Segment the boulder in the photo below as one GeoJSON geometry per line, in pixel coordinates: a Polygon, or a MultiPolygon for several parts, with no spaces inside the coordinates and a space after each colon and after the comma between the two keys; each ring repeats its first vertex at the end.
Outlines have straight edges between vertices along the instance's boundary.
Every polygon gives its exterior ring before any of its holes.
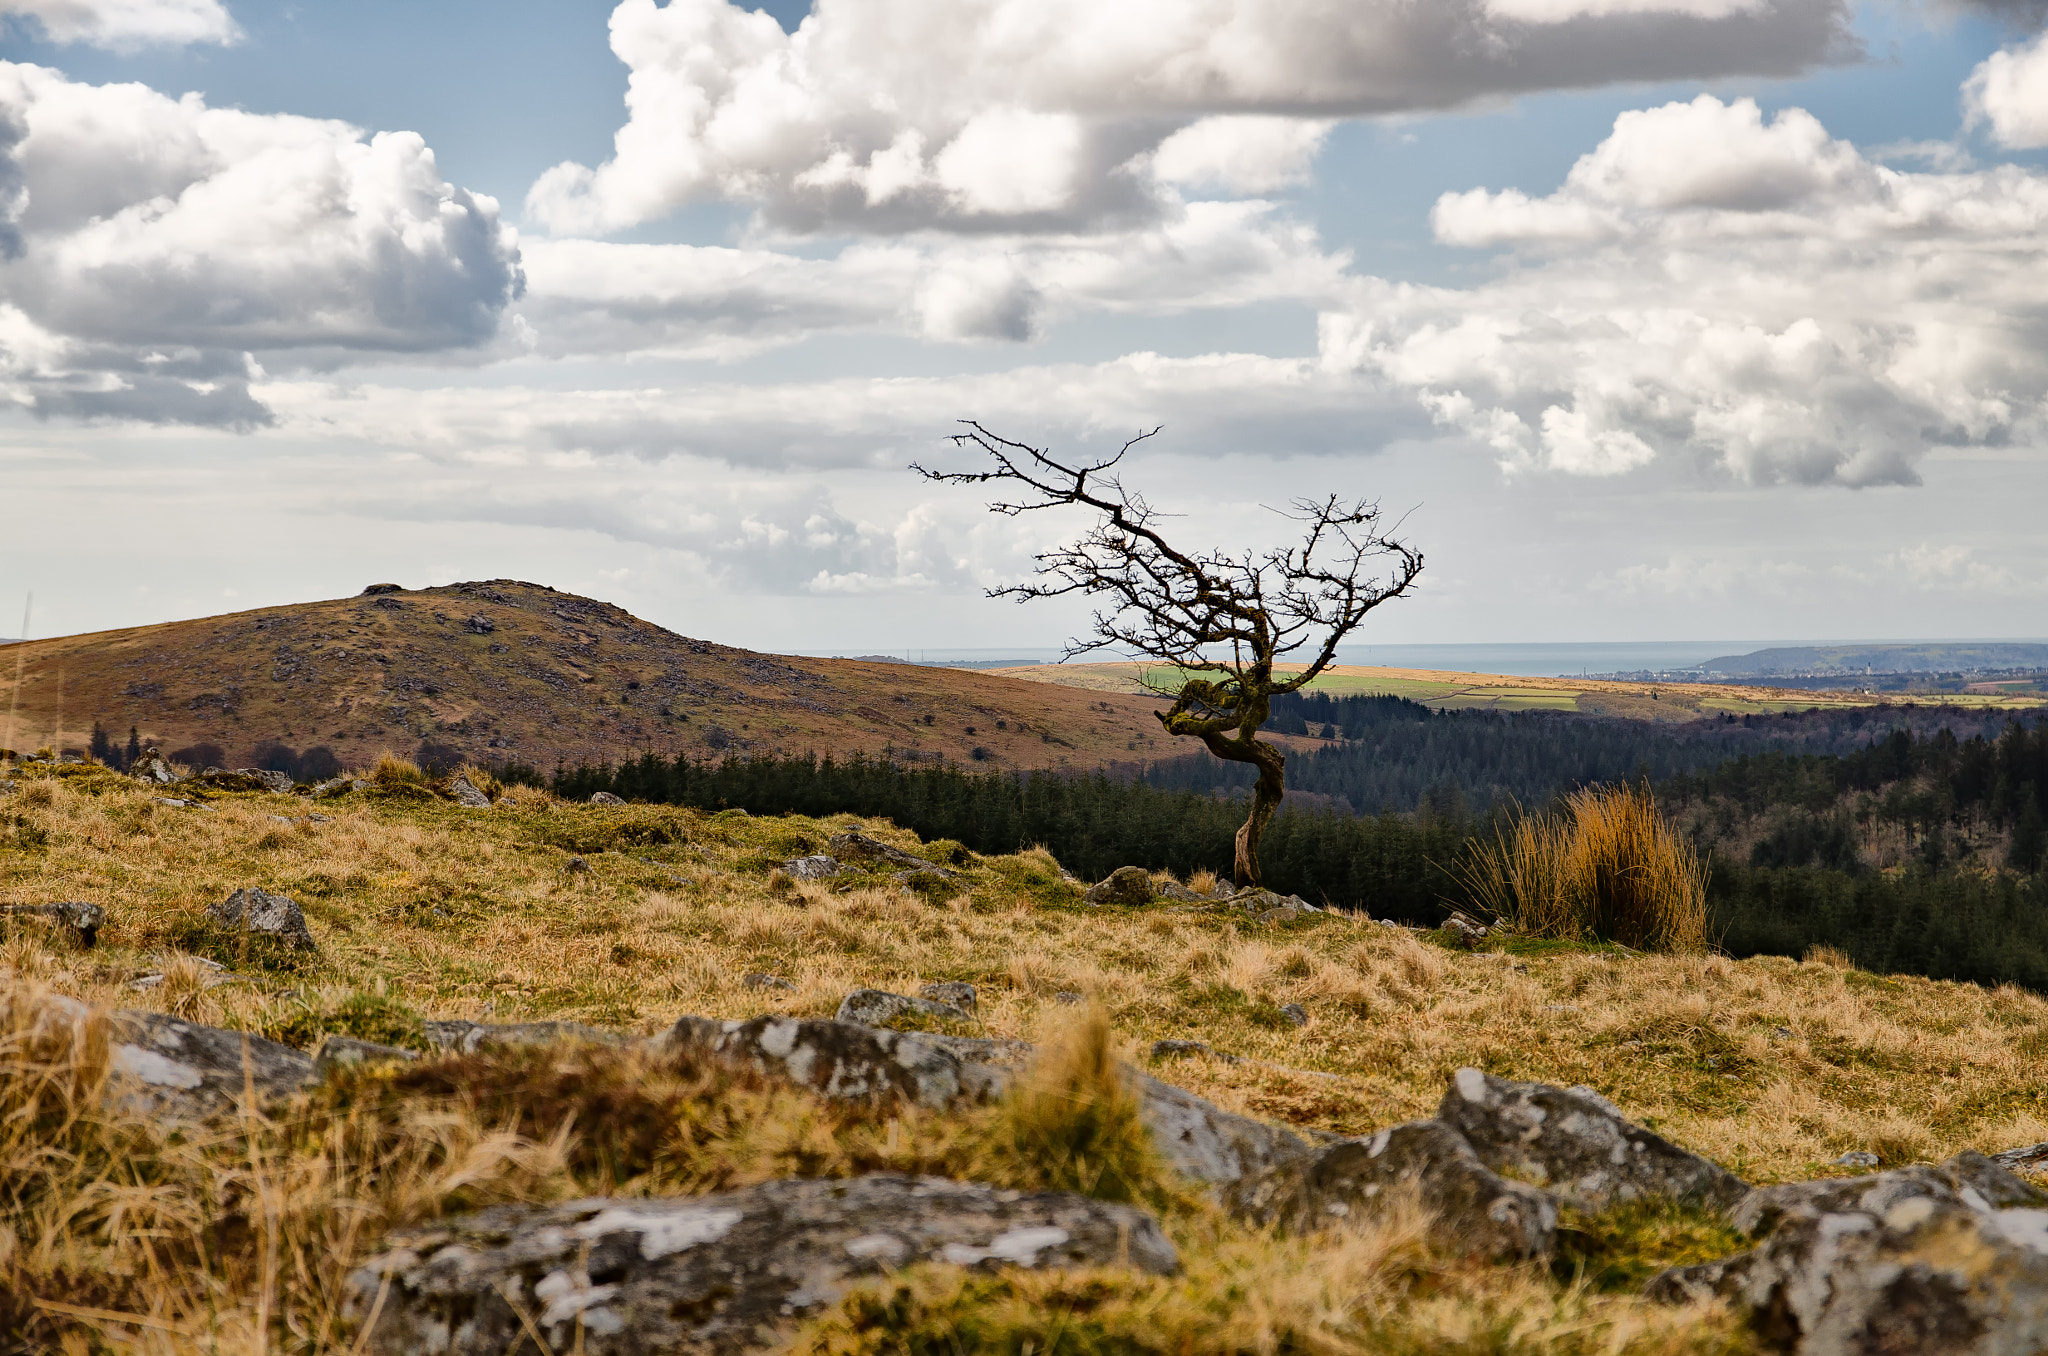
{"type": "Polygon", "coordinates": [[[420,1058],[417,1051],[336,1035],[329,1035],[319,1045],[314,1058],[315,1070],[323,1075],[330,1069],[364,1063],[410,1062],[420,1058]]]}
{"type": "Polygon", "coordinates": [[[320,799],[343,794],[353,790],[361,790],[367,787],[367,782],[346,776],[338,776],[317,783],[312,786],[309,793],[313,798],[320,799]]]}
{"type": "Polygon", "coordinates": [[[111,1014],[109,1066],[119,1076],[114,1091],[125,1105],[157,1115],[196,1119],[230,1113],[252,1090],[258,1102],[277,1101],[316,1079],[314,1061],[300,1051],[249,1033],[201,1026],[161,1014],[126,1010],[111,1014]]]}
{"type": "Polygon", "coordinates": [[[1310,1146],[1292,1131],[1228,1112],[1191,1093],[1134,1070],[1125,1072],[1139,1098],[1143,1118],[1157,1147],[1174,1168],[1189,1178],[1219,1188],[1270,1172],[1283,1165],[1307,1158],[1310,1146]]]}
{"type": "Polygon", "coordinates": [[[150,747],[130,767],[128,775],[151,785],[168,785],[181,780],[155,747],[150,747]]]}
{"type": "Polygon", "coordinates": [[[403,586],[393,583],[374,583],[364,587],[359,596],[373,596],[397,593],[403,591],[403,586]]]}
{"type": "Polygon", "coordinates": [[[685,1016],[654,1042],[656,1049],[712,1055],[735,1060],[772,1076],[784,1077],[833,1099],[869,1102],[899,1098],[919,1106],[938,1109],[995,1095],[1009,1080],[1009,1072],[999,1066],[963,1059],[961,1052],[921,1033],[901,1033],[842,1021],[766,1016],[742,1022],[685,1016]]]}
{"type": "Polygon", "coordinates": [[[1649,1297],[1679,1304],[1719,1296],[1747,1311],[1761,1339],[1771,1348],[1812,1356],[2021,1356],[2048,1350],[2048,1210],[2026,1208],[1981,1210],[1923,1195],[1898,1201],[1879,1214],[1824,1212],[1788,1219],[1757,1248],[1727,1259],[1665,1271],[1646,1287],[1649,1297]]]}
{"type": "Polygon", "coordinates": [[[492,803],[490,797],[465,777],[458,776],[449,786],[449,795],[457,804],[466,808],[489,809],[492,803]]]}
{"type": "Polygon", "coordinates": [[[249,768],[229,770],[210,766],[191,780],[213,790],[228,792],[266,792],[276,794],[289,794],[294,784],[288,774],[267,769],[249,768]]]}
{"type": "Polygon", "coordinates": [[[1990,1155],[1992,1161],[2012,1172],[2034,1173],[2048,1171],[2048,1141],[2011,1149],[1990,1155]]]}
{"type": "Polygon", "coordinates": [[[1880,1219],[1901,1202],[1912,1199],[1929,1199],[1981,1210],[2016,1207],[2048,1207],[2048,1194],[2011,1173],[1993,1158],[1967,1150],[1938,1166],[1916,1165],[1863,1176],[1781,1184],[1751,1190],[1727,1212],[1730,1225],[1746,1233],[1761,1235],[1788,1219],[1810,1219],[1829,1214],[1857,1213],[1880,1219]]]}
{"type": "Polygon", "coordinates": [[[592,794],[589,799],[589,804],[604,806],[622,806],[626,804],[625,800],[609,792],[599,791],[592,794]]]}
{"type": "Polygon", "coordinates": [[[1478,945],[1486,939],[1489,929],[1454,913],[1444,924],[1444,930],[1450,933],[1459,946],[1467,950],[1476,949],[1478,945]]]}
{"type": "Polygon", "coordinates": [[[830,837],[828,844],[832,857],[844,862],[863,863],[881,862],[908,869],[934,871],[946,876],[955,874],[925,859],[896,848],[857,831],[849,831],[830,837]]]}
{"type": "Polygon", "coordinates": [[[1433,1229],[1445,1245],[1504,1261],[1546,1256],[1554,1249],[1560,1202],[1547,1191],[1499,1176],[1485,1166],[1463,1136],[1439,1120],[1423,1120],[1385,1128],[1368,1137],[1343,1140],[1323,1147],[1304,1159],[1284,1162],[1226,1189],[1225,1204],[1241,1220],[1298,1233],[1350,1220],[1370,1218],[1404,1196],[1412,1196],[1431,1213],[1433,1229]]]}
{"type": "Polygon", "coordinates": [[[207,915],[217,922],[259,936],[274,938],[290,948],[309,950],[315,949],[315,942],[302,912],[292,899],[255,888],[235,890],[225,901],[207,907],[207,915]]]}
{"type": "Polygon", "coordinates": [[[811,854],[781,862],[781,869],[792,878],[807,882],[828,879],[839,874],[843,869],[838,861],[826,854],[811,854]]]}
{"type": "Polygon", "coordinates": [[[1297,1027],[1305,1027],[1309,1021],[1309,1014],[1303,1005],[1296,1003],[1291,1003],[1281,1006],[1278,1010],[1291,1024],[1297,1027]]]}
{"type": "Polygon", "coordinates": [[[976,987],[969,983],[954,981],[926,983],[919,990],[919,997],[933,1002],[946,1004],[968,1013],[976,1011],[978,995],[976,987]]]}
{"type": "Polygon", "coordinates": [[[744,988],[762,990],[794,990],[795,985],[786,979],[764,973],[749,973],[742,977],[742,984],[744,988]]]}
{"type": "Polygon", "coordinates": [[[482,1050],[570,1041],[618,1044],[623,1040],[618,1034],[572,1022],[556,1021],[504,1024],[485,1024],[462,1020],[432,1020],[424,1023],[427,1039],[440,1050],[460,1054],[469,1054],[482,1050]]]}
{"type": "Polygon", "coordinates": [[[493,634],[496,628],[495,623],[480,614],[474,614],[467,619],[465,625],[470,634],[493,634]]]}
{"type": "Polygon", "coordinates": [[[94,903],[72,901],[43,904],[9,905],[0,908],[0,914],[41,918],[69,929],[84,948],[95,946],[100,928],[104,926],[106,914],[103,907],[94,903]]]}
{"type": "Polygon", "coordinates": [[[1029,1194],[930,1178],[876,1175],[848,1180],[782,1181],[699,1198],[587,1199],[554,1206],[504,1206],[392,1237],[389,1250],[351,1274],[347,1284],[350,1316],[367,1325],[368,1350],[384,1356],[492,1356],[529,1347],[602,1356],[681,1351],[727,1354],[775,1346],[801,1318],[836,1303],[852,1285],[922,1261],[983,1269],[1127,1266],[1163,1276],[1178,1269],[1175,1251],[1149,1214],[1067,1193],[1029,1194]]]}
{"type": "Polygon", "coordinates": [[[1194,903],[1207,902],[1211,896],[1200,894],[1175,881],[1169,880],[1154,887],[1156,898],[1183,903],[1194,903]]]}
{"type": "Polygon", "coordinates": [[[1093,905],[1143,905],[1153,902],[1157,895],[1149,873],[1142,868],[1133,865],[1116,868],[1108,877],[1088,889],[1084,895],[1084,902],[1093,905]]]}
{"type": "Polygon", "coordinates": [[[879,1028],[910,1014],[960,1021],[971,1021],[969,1012],[952,1004],[919,997],[915,998],[877,990],[864,988],[852,992],[842,1001],[835,1015],[835,1020],[879,1028]]]}
{"type": "Polygon", "coordinates": [[[1643,1199],[1667,1199],[1724,1211],[1748,1194],[1749,1186],[1717,1164],[1679,1148],[1654,1133],[1627,1120],[1609,1101],[1590,1089],[1512,1082],[1469,1067],[1458,1070],[1440,1105],[1437,1117],[1464,1136],[1483,1164],[1497,1172],[1509,1172],[1544,1186],[1575,1205],[1596,1211],[1614,1203],[1643,1199]]]}

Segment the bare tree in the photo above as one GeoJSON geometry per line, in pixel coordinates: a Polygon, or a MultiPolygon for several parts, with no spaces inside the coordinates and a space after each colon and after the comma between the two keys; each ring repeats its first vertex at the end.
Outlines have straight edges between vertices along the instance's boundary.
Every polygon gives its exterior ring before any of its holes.
{"type": "Polygon", "coordinates": [[[1064,659],[1115,646],[1169,665],[1172,684],[1155,688],[1174,702],[1157,716],[1170,735],[1199,737],[1214,756],[1258,768],[1250,811],[1235,840],[1234,877],[1238,886],[1259,885],[1258,841],[1284,796],[1284,754],[1255,735],[1269,717],[1272,697],[1301,689],[1330,665],[1338,645],[1377,605],[1407,593],[1423,566],[1422,554],[1382,530],[1380,506],[1368,500],[1295,500],[1284,514],[1301,525],[1299,544],[1262,553],[1184,552],[1169,544],[1159,529],[1161,515],[1116,472],[1130,450],[1160,430],[1139,434],[1108,460],[1069,466],[1040,449],[996,435],[973,420],[963,420],[969,431],[951,436],[956,446],[978,449],[990,459],[988,469],[961,473],[912,467],[933,482],[974,485],[997,482],[1016,497],[990,503],[992,511],[1006,516],[1075,505],[1096,511],[1098,521],[1076,542],[1038,554],[1038,580],[989,590],[989,596],[1031,600],[1078,594],[1100,599],[1090,638],[1068,642],[1064,659]],[[1299,670],[1276,675],[1276,663],[1299,653],[1306,661],[1299,670]]]}

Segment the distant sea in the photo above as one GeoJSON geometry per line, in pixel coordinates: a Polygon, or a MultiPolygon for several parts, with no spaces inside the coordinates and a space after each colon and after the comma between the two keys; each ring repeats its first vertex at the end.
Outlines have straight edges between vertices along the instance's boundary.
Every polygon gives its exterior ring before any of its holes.
{"type": "MultiPolygon", "coordinates": [[[[1742,639],[1713,641],[1369,645],[1340,647],[1337,658],[1339,663],[1393,667],[1435,669],[1532,677],[1574,677],[1587,674],[1673,670],[1694,666],[1711,659],[1742,655],[1768,648],[1809,645],[1952,643],[1960,642],[1742,639]]],[[[928,665],[986,667],[1058,662],[1060,652],[1055,649],[964,649],[897,649],[885,653],[908,662],[928,665]]],[[[856,657],[857,651],[812,652],[821,657],[856,657]]],[[[1105,653],[1088,658],[1109,661],[1121,657],[1105,653]]]]}

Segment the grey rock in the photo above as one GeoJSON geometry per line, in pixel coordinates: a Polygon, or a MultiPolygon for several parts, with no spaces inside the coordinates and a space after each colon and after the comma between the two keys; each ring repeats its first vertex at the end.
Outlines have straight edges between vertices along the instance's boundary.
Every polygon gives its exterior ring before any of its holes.
{"type": "Polygon", "coordinates": [[[1444,923],[1444,928],[1460,946],[1466,949],[1474,949],[1488,937],[1488,929],[1457,915],[1453,915],[1444,923]]]}
{"type": "Polygon", "coordinates": [[[1720,1261],[1670,1270],[1653,1279],[1645,1292],[1653,1299],[1679,1303],[1719,1296],[1740,1305],[1767,1347],[1814,1356],[2028,1356],[2048,1349],[2048,1210],[2033,1208],[1978,1210],[1952,1202],[1918,1196],[1897,1202],[1882,1213],[1823,1213],[1788,1219],[1757,1248],[1720,1261]]]}
{"type": "Polygon", "coordinates": [[[1844,1153],[1831,1162],[1836,1166],[1863,1168],[1873,1168],[1878,1166],[1880,1162],[1879,1155],[1865,1151],[1850,1151],[1844,1153]]]}
{"type": "Polygon", "coordinates": [[[310,950],[315,949],[315,942],[302,912],[292,899],[255,888],[244,888],[234,892],[224,902],[208,906],[207,916],[229,927],[239,928],[254,935],[274,938],[292,948],[310,950]]]}
{"type": "Polygon", "coordinates": [[[1295,914],[1311,914],[1323,912],[1320,908],[1309,903],[1298,895],[1281,896],[1276,892],[1256,887],[1234,893],[1228,902],[1233,908],[1256,914],[1266,914],[1279,911],[1295,914]]]}
{"type": "Polygon", "coordinates": [[[969,983],[954,981],[926,983],[919,990],[919,997],[937,1003],[946,1004],[970,1014],[977,1009],[978,994],[975,986],[969,983]]]}
{"type": "Polygon", "coordinates": [[[0,907],[0,915],[24,916],[41,918],[68,928],[84,948],[92,948],[96,943],[99,930],[105,925],[106,915],[103,906],[86,902],[70,901],[44,904],[14,905],[0,907]]]}
{"type": "Polygon", "coordinates": [[[491,798],[466,777],[457,777],[449,788],[449,794],[456,803],[466,808],[487,809],[492,805],[491,798]]]}
{"type": "Polygon", "coordinates": [[[835,1020],[879,1028],[910,1014],[960,1021],[972,1020],[968,1012],[951,1004],[864,988],[848,994],[837,1009],[835,1020]]]}
{"type": "Polygon", "coordinates": [[[2010,1171],[2032,1173],[2048,1171],[2048,1141],[2003,1151],[1989,1156],[1993,1162],[2010,1171]]]}
{"type": "Polygon", "coordinates": [[[1054,1002],[1061,1005],[1070,1006],[1080,1005],[1086,1002],[1086,996],[1078,991],[1062,990],[1053,993],[1052,998],[1054,1002]]]}
{"type": "Polygon", "coordinates": [[[288,774],[261,768],[223,769],[210,767],[191,780],[213,790],[233,792],[254,791],[288,795],[293,789],[293,783],[288,774]]]}
{"type": "Polygon", "coordinates": [[[959,1051],[922,1033],[901,1033],[842,1021],[765,1016],[741,1022],[685,1016],[653,1043],[658,1050],[727,1058],[812,1089],[835,1100],[876,1102],[899,1098],[919,1106],[937,1108],[986,1099],[1006,1087],[1011,1073],[1000,1066],[964,1059],[959,1051]]]}
{"type": "Polygon", "coordinates": [[[839,874],[843,868],[833,857],[823,854],[812,854],[791,859],[781,863],[781,869],[794,879],[808,882],[828,879],[839,874]]]}
{"type": "Polygon", "coordinates": [[[503,1024],[488,1024],[459,1020],[431,1020],[423,1023],[428,1040],[440,1050],[452,1053],[469,1054],[484,1050],[572,1041],[619,1045],[623,1040],[618,1034],[572,1022],[555,1021],[503,1024]]]}
{"type": "Polygon", "coordinates": [[[579,855],[571,855],[564,864],[564,870],[571,873],[588,872],[592,869],[586,859],[579,855]]]}
{"type": "Polygon", "coordinates": [[[1297,1027],[1304,1027],[1308,1024],[1309,1016],[1306,1010],[1301,1004],[1291,1003],[1280,1006],[1279,1011],[1292,1024],[1297,1027]]]}
{"type": "Polygon", "coordinates": [[[609,792],[600,791],[592,794],[589,799],[589,804],[605,806],[621,806],[627,804],[623,799],[609,792]]]}
{"type": "Polygon", "coordinates": [[[587,1199],[549,1207],[505,1206],[390,1238],[391,1249],[350,1275],[347,1301],[352,1318],[369,1323],[369,1349],[384,1356],[500,1356],[539,1339],[547,1350],[613,1356],[688,1351],[723,1356],[777,1345],[794,1322],[837,1302],[851,1285],[922,1261],[987,1269],[1122,1265],[1165,1276],[1178,1269],[1174,1250],[1152,1218],[1132,1208],[1063,1193],[1029,1194],[930,1178],[877,1175],[847,1180],[782,1181],[695,1199],[587,1199]]]}
{"type": "Polygon", "coordinates": [[[1088,889],[1084,895],[1084,902],[1093,905],[1141,905],[1153,902],[1157,895],[1149,873],[1142,868],[1133,865],[1116,868],[1108,877],[1088,889]]]}
{"type": "Polygon", "coordinates": [[[1443,1244],[1506,1261],[1547,1255],[1554,1249],[1560,1202],[1547,1191],[1502,1177],[1486,1167],[1463,1136],[1440,1121],[1424,1120],[1393,1126],[1368,1137],[1337,1141],[1302,1159],[1287,1161],[1226,1189],[1225,1203],[1241,1220],[1298,1233],[1341,1222],[1368,1219],[1405,1195],[1414,1195],[1433,1217],[1432,1227],[1443,1244]]]}
{"type": "Polygon", "coordinates": [[[200,1026],[161,1014],[123,1010],[112,1014],[109,1065],[118,1077],[113,1093],[126,1106],[173,1118],[207,1118],[232,1112],[252,1089],[259,1103],[276,1100],[300,1089],[316,1077],[313,1061],[300,1051],[249,1033],[200,1026]]]}
{"type": "Polygon", "coordinates": [[[315,1070],[324,1075],[329,1069],[367,1063],[408,1062],[417,1060],[420,1056],[416,1051],[330,1034],[320,1044],[314,1058],[315,1070]]]}
{"type": "Polygon", "coordinates": [[[1686,1151],[1621,1116],[1604,1098],[1546,1084],[1511,1082],[1469,1067],[1459,1069],[1439,1108],[1438,1118],[1462,1134],[1487,1168],[1532,1180],[1574,1204],[1597,1211],[1613,1203],[1642,1199],[1666,1199],[1725,1210],[1747,1195],[1748,1185],[1715,1163],[1686,1151]]]}
{"type": "Polygon", "coordinates": [[[492,634],[496,628],[495,623],[480,614],[469,616],[465,624],[468,631],[473,634],[492,634]]]}
{"type": "Polygon", "coordinates": [[[150,748],[129,768],[129,776],[152,785],[169,785],[181,779],[156,749],[150,748]]]}
{"type": "Polygon", "coordinates": [[[925,859],[896,848],[857,831],[848,831],[831,837],[827,842],[831,855],[839,861],[858,863],[880,862],[907,869],[936,871],[949,876],[954,874],[925,859]]]}
{"type": "Polygon", "coordinates": [[[1169,880],[1155,886],[1155,894],[1157,898],[1181,903],[1198,902],[1206,902],[1210,897],[1196,892],[1177,882],[1169,880]]]}
{"type": "Polygon", "coordinates": [[[2048,1207],[2048,1194],[2019,1178],[1990,1157],[1967,1150],[1938,1166],[1915,1165],[1862,1176],[1780,1184],[1751,1190],[1728,1211],[1729,1224],[1744,1232],[1757,1235],[1779,1226],[1785,1219],[1809,1219],[1832,1214],[1860,1214],[1879,1219],[1905,1200],[1927,1199],[1979,1210],[2016,1207],[2048,1207]]]}
{"type": "Polygon", "coordinates": [[[1126,1075],[1140,1099],[1143,1118],[1157,1146],[1172,1166],[1191,1179],[1219,1187],[1272,1171],[1281,1164],[1305,1159],[1310,1146],[1292,1131],[1224,1111],[1200,1097],[1132,1069],[1126,1075]]]}
{"type": "Polygon", "coordinates": [[[749,973],[742,977],[742,984],[744,988],[760,990],[794,990],[795,985],[786,979],[763,973],[749,973]]]}
{"type": "Polygon", "coordinates": [[[393,583],[374,583],[365,587],[358,596],[373,596],[398,593],[403,591],[403,586],[393,583]]]}
{"type": "Polygon", "coordinates": [[[363,788],[366,783],[344,776],[338,776],[312,785],[310,793],[313,798],[322,799],[363,788]]]}

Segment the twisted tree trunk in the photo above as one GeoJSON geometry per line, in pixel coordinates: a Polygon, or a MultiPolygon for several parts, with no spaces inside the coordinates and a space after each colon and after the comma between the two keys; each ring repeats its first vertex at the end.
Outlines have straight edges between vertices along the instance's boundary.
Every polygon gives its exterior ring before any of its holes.
{"type": "Polygon", "coordinates": [[[1249,814],[1235,836],[1233,872],[1234,882],[1239,888],[1262,885],[1258,853],[1261,836],[1283,800],[1285,756],[1278,748],[1245,735],[1232,741],[1217,734],[1206,734],[1203,741],[1214,755],[1228,760],[1251,763],[1258,768],[1249,814]]]}

